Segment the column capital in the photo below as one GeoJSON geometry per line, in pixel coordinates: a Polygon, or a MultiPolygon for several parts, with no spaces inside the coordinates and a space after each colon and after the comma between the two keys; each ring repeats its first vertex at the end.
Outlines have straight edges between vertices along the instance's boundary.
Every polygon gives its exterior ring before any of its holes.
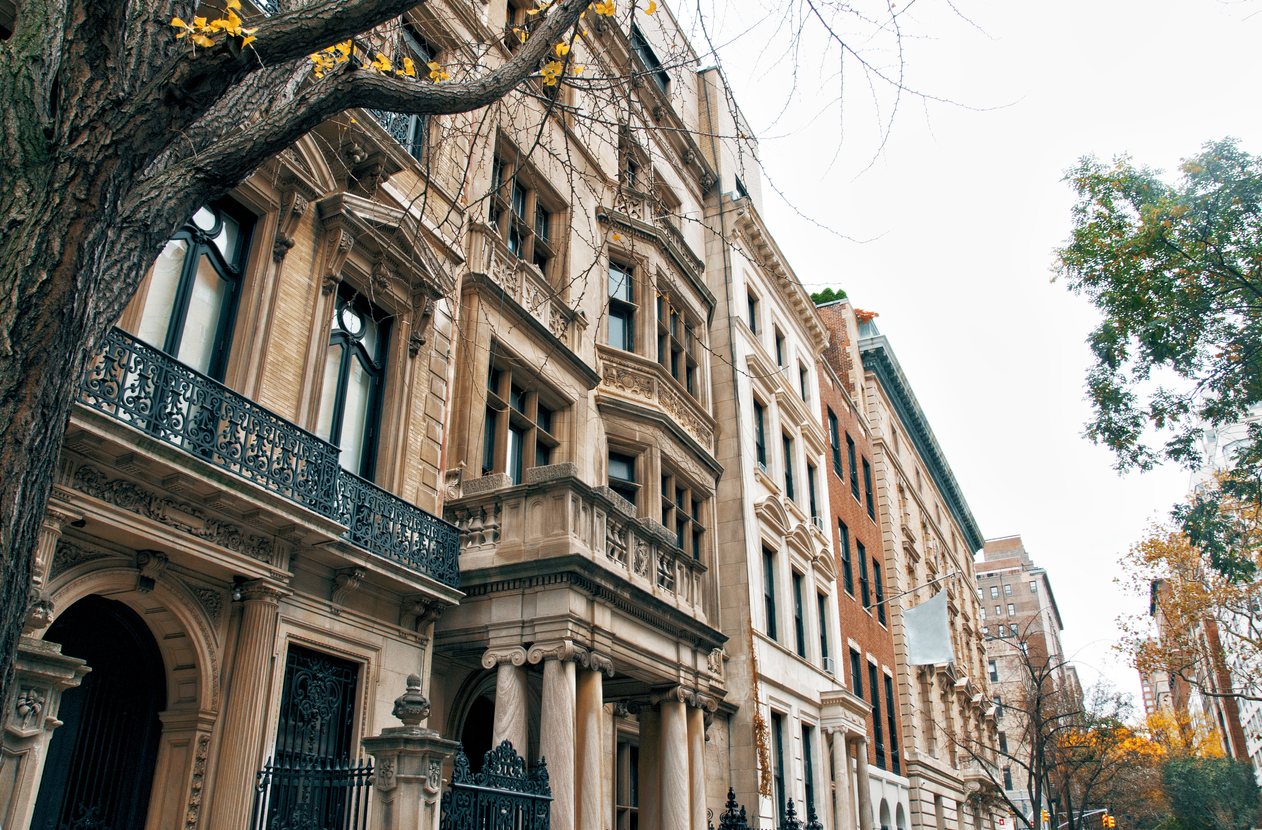
{"type": "Polygon", "coordinates": [[[718,702],[714,698],[682,685],[678,685],[655,690],[650,694],[650,701],[653,706],[665,701],[676,701],[681,702],[690,707],[700,709],[708,713],[717,712],[718,702]]]}
{"type": "Polygon", "coordinates": [[[521,667],[526,664],[528,654],[522,646],[509,646],[505,647],[488,649],[481,658],[481,664],[486,669],[493,669],[504,663],[510,663],[514,666],[521,667]]]}
{"type": "Polygon", "coordinates": [[[586,656],[586,660],[581,663],[586,667],[595,672],[603,672],[612,678],[615,674],[613,662],[609,657],[599,654],[594,651],[589,651],[586,656]]]}
{"type": "Polygon", "coordinates": [[[241,600],[248,603],[255,602],[275,605],[279,604],[280,600],[290,595],[292,592],[282,584],[268,579],[257,579],[240,584],[239,588],[241,600]]]}
{"type": "Polygon", "coordinates": [[[586,649],[570,640],[555,640],[535,643],[528,651],[527,658],[531,664],[537,664],[545,660],[556,660],[562,662],[574,662],[584,665],[588,664],[588,653],[586,649]]]}

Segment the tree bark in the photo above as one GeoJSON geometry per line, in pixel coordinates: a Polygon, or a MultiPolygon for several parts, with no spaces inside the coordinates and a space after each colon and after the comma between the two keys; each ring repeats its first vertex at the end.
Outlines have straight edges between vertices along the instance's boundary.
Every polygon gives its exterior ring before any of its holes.
{"type": "Polygon", "coordinates": [[[442,84],[386,76],[348,65],[274,103],[257,122],[243,129],[221,103],[271,91],[276,77],[303,72],[307,53],[346,39],[397,16],[416,0],[324,0],[261,22],[257,53],[224,43],[194,53],[186,40],[176,40],[171,17],[192,18],[195,0],[154,0],[136,5],[107,0],[19,0],[14,35],[0,43],[0,152],[8,162],[0,171],[0,564],[0,702],[8,699],[17,644],[29,602],[31,564],[80,376],[166,241],[200,205],[232,190],[267,159],[331,116],[353,107],[372,106],[412,113],[460,113],[483,107],[506,95],[532,73],[588,5],[589,0],[563,0],[548,11],[532,39],[507,63],[468,81],[442,84]],[[176,143],[185,129],[208,135],[206,147],[176,143]]]}

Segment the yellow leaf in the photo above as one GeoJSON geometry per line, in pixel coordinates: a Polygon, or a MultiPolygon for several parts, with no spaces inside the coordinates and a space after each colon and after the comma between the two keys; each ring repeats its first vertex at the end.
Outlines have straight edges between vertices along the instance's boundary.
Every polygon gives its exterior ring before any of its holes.
{"type": "Polygon", "coordinates": [[[242,8],[239,0],[227,0],[226,4],[226,8],[230,10],[234,9],[239,10],[242,8]]]}
{"type": "Polygon", "coordinates": [[[558,43],[555,47],[556,54],[560,57],[564,56],[570,51],[570,47],[564,43],[558,43]]]}
{"type": "Polygon", "coordinates": [[[613,233],[611,238],[615,241],[617,241],[621,239],[621,235],[617,233],[613,233]]]}
{"type": "Polygon", "coordinates": [[[204,29],[207,25],[207,17],[196,17],[193,22],[193,28],[204,29]]]}
{"type": "Polygon", "coordinates": [[[199,33],[194,33],[192,36],[193,41],[198,45],[205,47],[211,47],[215,44],[211,38],[199,33]]]}
{"type": "Polygon", "coordinates": [[[177,37],[183,37],[191,27],[178,17],[172,18],[172,20],[170,25],[177,28],[184,28],[186,31],[177,37]]]}
{"type": "Polygon", "coordinates": [[[577,74],[581,73],[585,70],[585,66],[581,65],[577,65],[573,67],[573,71],[577,74]]]}
{"type": "Polygon", "coordinates": [[[647,15],[653,15],[657,9],[657,5],[656,0],[650,0],[649,6],[644,10],[647,15]]]}
{"type": "Polygon", "coordinates": [[[527,14],[533,16],[539,14],[543,9],[531,9],[527,10],[527,14]]]}
{"type": "Polygon", "coordinates": [[[415,77],[416,75],[415,67],[414,63],[410,57],[405,56],[403,62],[404,67],[402,71],[407,77],[415,77]]]}
{"type": "Polygon", "coordinates": [[[391,63],[387,57],[380,53],[372,63],[371,66],[382,72],[387,73],[391,71],[391,63]]]}
{"type": "Polygon", "coordinates": [[[254,35],[249,35],[242,40],[241,47],[244,48],[249,45],[254,41],[258,39],[254,35]]]}

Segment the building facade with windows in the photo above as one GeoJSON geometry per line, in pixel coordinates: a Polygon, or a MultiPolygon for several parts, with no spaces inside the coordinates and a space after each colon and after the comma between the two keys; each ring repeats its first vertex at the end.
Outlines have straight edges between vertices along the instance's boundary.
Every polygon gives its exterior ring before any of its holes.
{"type": "Polygon", "coordinates": [[[996,719],[996,782],[1004,785],[1008,800],[1028,817],[1050,805],[1033,805],[1030,790],[1031,745],[1038,737],[1030,734],[1030,715],[1037,706],[1047,718],[1058,712],[1080,711],[1083,694],[1076,670],[1065,655],[1060,635],[1064,627],[1046,570],[1034,564],[1019,535],[985,540],[982,560],[976,563],[977,584],[987,648],[987,670],[993,698],[1002,714],[996,719]]]}
{"type": "MultiPolygon", "coordinates": [[[[715,415],[722,426],[716,457],[725,470],[718,487],[720,627],[729,638],[726,646],[728,701],[735,708],[717,738],[726,743],[727,771],[738,802],[748,807],[752,825],[775,828],[783,823],[790,798],[803,822],[814,813],[825,827],[855,828],[854,812],[834,812],[831,795],[832,759],[829,734],[845,715],[854,735],[863,729],[862,702],[842,690],[838,654],[845,652],[837,624],[836,565],[828,530],[831,521],[826,476],[827,438],[819,420],[820,392],[815,366],[828,337],[811,301],[760,216],[760,174],[747,144],[715,141],[720,198],[708,204],[707,283],[715,288],[716,306],[710,329],[715,415]],[[836,709],[836,725],[826,719],[836,709]]],[[[717,71],[706,72],[708,131],[720,137],[743,133],[738,114],[725,107],[726,92],[717,71]]]]}
{"type": "Polygon", "coordinates": [[[968,505],[888,340],[875,327],[872,314],[855,310],[847,299],[820,307],[819,311],[835,337],[854,340],[863,371],[853,371],[856,399],[861,401],[871,437],[873,490],[884,552],[885,584],[889,625],[893,639],[902,731],[900,747],[904,775],[910,780],[909,824],[913,827],[986,827],[992,819],[991,777],[983,765],[994,760],[974,757],[963,748],[990,744],[996,733],[978,605],[974,586],[973,552],[981,548],[982,539],[968,505]],[[941,592],[945,590],[955,663],[929,666],[909,666],[902,612],[941,592]]]}
{"type": "Polygon", "coordinates": [[[866,417],[857,397],[862,364],[856,346],[853,315],[822,315],[829,328],[829,343],[819,364],[820,415],[828,443],[824,469],[831,510],[827,528],[834,546],[837,577],[836,601],[830,611],[837,613],[842,640],[835,650],[836,681],[860,701],[865,713],[863,734],[836,731],[833,751],[842,753],[844,766],[864,767],[867,791],[854,771],[856,807],[870,816],[872,827],[907,829],[910,825],[909,782],[905,775],[901,746],[903,731],[898,692],[899,674],[890,627],[889,602],[892,594],[886,591],[886,555],[882,541],[879,510],[873,487],[872,467],[873,451],[866,417]]]}

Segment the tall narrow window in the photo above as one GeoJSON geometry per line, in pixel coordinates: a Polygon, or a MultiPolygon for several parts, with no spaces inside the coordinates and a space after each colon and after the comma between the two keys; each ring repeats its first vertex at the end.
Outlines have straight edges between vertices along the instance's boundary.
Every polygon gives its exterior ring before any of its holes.
{"type": "Polygon", "coordinates": [[[900,759],[898,745],[898,728],[895,704],[893,679],[889,675],[884,676],[886,711],[891,755],[891,769],[896,774],[901,774],[900,767],[900,759]]]}
{"type": "Polygon", "coordinates": [[[878,620],[882,625],[886,625],[886,614],[884,602],[882,569],[880,563],[873,557],[872,562],[876,604],[878,616],[878,620]]]}
{"type": "Polygon", "coordinates": [[[1004,788],[1009,791],[1013,789],[1013,780],[1010,767],[1004,767],[1003,772],[1004,788]]]}
{"type": "Polygon", "coordinates": [[[872,708],[874,747],[877,768],[884,770],[887,768],[885,746],[883,738],[883,728],[880,707],[880,689],[878,667],[870,662],[868,666],[869,678],[869,685],[872,708]]]}
{"type": "Polygon", "coordinates": [[[608,290],[609,296],[608,326],[609,332],[608,342],[610,346],[626,351],[634,351],[635,299],[633,268],[611,260],[609,268],[608,290]]]}
{"type": "Polygon", "coordinates": [[[870,609],[870,594],[868,570],[865,546],[860,542],[856,542],[856,551],[859,567],[859,576],[862,604],[865,609],[870,609]]]}
{"type": "Polygon", "coordinates": [[[806,641],[802,592],[803,576],[795,571],[792,576],[792,584],[794,596],[794,618],[796,651],[799,657],[806,658],[806,641]]]}
{"type": "Polygon", "coordinates": [[[853,596],[854,592],[851,562],[850,541],[848,527],[839,519],[839,546],[841,557],[841,564],[843,583],[846,592],[853,596]]]}
{"type": "Polygon", "coordinates": [[[633,25],[629,39],[633,50],[645,65],[654,83],[662,94],[669,96],[669,90],[670,76],[663,68],[662,64],[649,44],[645,36],[638,26],[633,25]]]}
{"type": "MultiPolygon", "coordinates": [[[[809,502],[809,514],[812,520],[818,520],[818,515],[816,497],[816,467],[808,462],[807,467],[808,498],[809,502]]],[[[816,522],[817,526],[820,524],[816,522]]]]}
{"type": "Polygon", "coordinates": [[[861,669],[862,664],[860,652],[852,648],[849,651],[852,690],[855,695],[861,698],[863,697],[863,687],[861,669]]]}
{"type": "Polygon", "coordinates": [[[616,830],[638,830],[638,777],[639,746],[626,737],[619,737],[616,756],[615,807],[617,818],[616,830]]]}
{"type": "MultiPolygon", "coordinates": [[[[428,133],[428,125],[427,116],[423,114],[407,114],[369,110],[382,126],[418,161],[425,162],[428,133]]],[[[421,37],[410,25],[404,24],[400,31],[402,51],[396,57],[396,65],[402,66],[404,57],[411,59],[417,67],[422,67],[438,59],[438,51],[421,37]]]]}
{"type": "Polygon", "coordinates": [[[856,462],[856,448],[853,440],[847,433],[846,438],[848,458],[850,474],[850,480],[852,495],[856,500],[860,500],[859,479],[858,470],[856,462]]]}
{"type": "Polygon", "coordinates": [[[992,659],[988,661],[989,677],[992,682],[997,682],[999,678],[997,667],[997,661],[992,659]]]}
{"type": "Polygon", "coordinates": [[[808,725],[802,725],[802,745],[804,772],[804,784],[806,808],[804,816],[810,816],[816,812],[815,801],[815,787],[813,743],[814,729],[808,725]]]}
{"type": "Polygon", "coordinates": [[[137,333],[139,338],[173,356],[188,366],[217,380],[223,380],[237,306],[241,279],[250,245],[254,220],[247,213],[226,203],[217,203],[199,209],[165,246],[150,271],[148,289],[137,333]]]}
{"type": "Polygon", "coordinates": [[[552,464],[559,442],[554,436],[561,413],[551,394],[537,392],[538,377],[527,370],[517,368],[516,362],[503,358],[493,358],[488,373],[482,468],[484,474],[500,472],[508,474],[513,484],[521,484],[525,469],[552,464]]]}
{"type": "Polygon", "coordinates": [[[633,456],[610,451],[608,471],[609,488],[635,506],[638,499],[639,485],[636,480],[635,467],[636,460],[633,456]]]}
{"type": "Polygon", "coordinates": [[[771,716],[772,720],[772,732],[773,750],[775,754],[774,763],[774,789],[776,801],[777,817],[777,827],[783,827],[785,818],[784,752],[783,747],[783,724],[784,716],[779,713],[773,712],[771,716]]]}
{"type": "Polygon", "coordinates": [[[869,517],[875,520],[875,504],[873,496],[871,469],[868,461],[865,457],[862,462],[865,493],[866,499],[866,506],[869,517]]]}
{"type": "Polygon", "coordinates": [[[774,332],[775,342],[775,352],[777,365],[782,367],[785,366],[785,338],[777,327],[774,332]]]}
{"type": "Polygon", "coordinates": [[[800,391],[801,397],[804,402],[808,400],[809,384],[809,378],[808,371],[803,365],[799,363],[799,371],[800,391]]]}
{"type": "Polygon", "coordinates": [[[764,547],[763,551],[764,569],[764,594],[767,634],[773,641],[777,638],[775,587],[775,554],[764,547]]]}
{"type": "Polygon", "coordinates": [[[838,420],[836,416],[830,408],[828,408],[828,422],[835,475],[839,477],[844,477],[840,444],[838,420]]]}
{"type": "Polygon", "coordinates": [[[696,561],[701,559],[702,540],[705,528],[701,523],[705,502],[701,494],[695,490],[682,478],[664,469],[661,478],[661,487],[662,525],[675,531],[677,544],[680,549],[691,553],[696,561]]]}
{"type": "Polygon", "coordinates": [[[784,457],[784,473],[785,495],[791,501],[795,500],[795,495],[793,465],[793,458],[794,442],[788,435],[782,436],[784,457]]]}
{"type": "Polygon", "coordinates": [[[767,460],[765,430],[765,408],[755,399],[754,404],[756,453],[757,461],[761,468],[765,470],[767,465],[767,460]]]}
{"type": "Polygon", "coordinates": [[[700,364],[696,357],[697,343],[695,322],[690,320],[678,303],[673,302],[668,295],[659,295],[657,299],[657,335],[658,361],[685,389],[694,399],[698,394],[697,373],[700,364]]]}
{"type": "Polygon", "coordinates": [[[747,294],[748,315],[747,319],[750,331],[756,335],[758,331],[757,319],[758,301],[754,294],[751,292],[747,294]]]}
{"type": "Polygon", "coordinates": [[[373,476],[380,419],[381,392],[384,385],[389,326],[388,317],[343,283],[338,293],[326,355],[317,429],[318,435],[341,448],[340,458],[342,467],[370,481],[373,476]]]}
{"type": "Polygon", "coordinates": [[[818,620],[821,660],[826,670],[831,671],[829,667],[830,659],[828,635],[829,618],[828,609],[828,595],[819,592],[817,596],[818,604],[818,620]]]}

